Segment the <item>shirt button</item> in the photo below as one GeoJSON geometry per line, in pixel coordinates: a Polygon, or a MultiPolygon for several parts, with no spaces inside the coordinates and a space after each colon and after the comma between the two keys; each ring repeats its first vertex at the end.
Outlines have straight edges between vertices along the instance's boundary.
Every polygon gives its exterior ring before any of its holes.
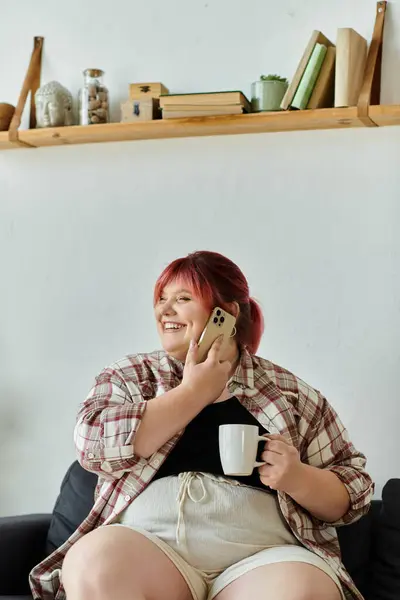
{"type": "Polygon", "coordinates": [[[87,455],[89,459],[94,459],[94,454],[92,453],[88,453],[88,455],[87,455]]]}
{"type": "Polygon", "coordinates": [[[127,502],[131,499],[130,495],[126,495],[124,498],[125,501],[127,502]]]}
{"type": "Polygon", "coordinates": [[[153,462],[154,466],[156,466],[156,467],[160,465],[160,461],[159,459],[155,459],[153,462]]]}

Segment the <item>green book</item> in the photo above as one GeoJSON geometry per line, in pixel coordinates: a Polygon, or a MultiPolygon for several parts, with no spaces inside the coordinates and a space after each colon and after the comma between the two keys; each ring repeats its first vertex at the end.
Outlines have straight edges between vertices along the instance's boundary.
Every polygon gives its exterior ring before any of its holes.
{"type": "Polygon", "coordinates": [[[293,100],[291,104],[291,108],[303,110],[306,109],[315,86],[327,53],[327,46],[319,43],[317,43],[310,58],[299,85],[293,100]]]}

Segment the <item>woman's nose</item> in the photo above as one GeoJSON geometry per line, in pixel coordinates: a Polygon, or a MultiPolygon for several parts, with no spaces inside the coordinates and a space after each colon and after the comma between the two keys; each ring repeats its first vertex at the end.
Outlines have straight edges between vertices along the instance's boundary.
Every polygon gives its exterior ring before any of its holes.
{"type": "Polygon", "coordinates": [[[174,308],[172,303],[167,302],[163,307],[162,312],[163,315],[168,316],[176,314],[176,312],[174,308]]]}

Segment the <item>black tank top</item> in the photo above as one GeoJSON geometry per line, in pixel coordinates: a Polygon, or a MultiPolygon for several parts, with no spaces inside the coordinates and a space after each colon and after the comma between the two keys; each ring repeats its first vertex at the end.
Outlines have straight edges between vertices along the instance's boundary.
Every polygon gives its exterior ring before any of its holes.
{"type": "MultiPolygon", "coordinates": [[[[257,467],[250,476],[230,476],[224,475],[219,454],[219,426],[225,424],[246,424],[258,426],[260,435],[268,433],[261,425],[239,401],[235,396],[228,400],[206,406],[187,426],[183,434],[152,480],[189,471],[204,472],[233,479],[250,486],[260,488],[266,491],[273,491],[261,483],[257,467]]],[[[259,461],[265,445],[260,441],[256,460],[259,461]]]]}

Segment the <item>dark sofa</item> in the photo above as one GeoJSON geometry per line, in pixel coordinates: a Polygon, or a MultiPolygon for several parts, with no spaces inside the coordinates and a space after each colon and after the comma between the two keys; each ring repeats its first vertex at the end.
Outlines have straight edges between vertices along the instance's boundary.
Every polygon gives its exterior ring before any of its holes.
{"type": "MultiPolygon", "coordinates": [[[[65,541],[83,520],[91,509],[96,481],[96,476],[84,470],[78,463],[74,462],[66,473],[52,514],[42,514],[0,518],[0,600],[32,600],[28,583],[28,574],[31,568],[65,541]]],[[[339,539],[344,563],[366,600],[400,600],[400,479],[390,479],[384,487],[381,500],[374,500],[370,512],[357,522],[349,526],[338,528],[339,539]]]]}

